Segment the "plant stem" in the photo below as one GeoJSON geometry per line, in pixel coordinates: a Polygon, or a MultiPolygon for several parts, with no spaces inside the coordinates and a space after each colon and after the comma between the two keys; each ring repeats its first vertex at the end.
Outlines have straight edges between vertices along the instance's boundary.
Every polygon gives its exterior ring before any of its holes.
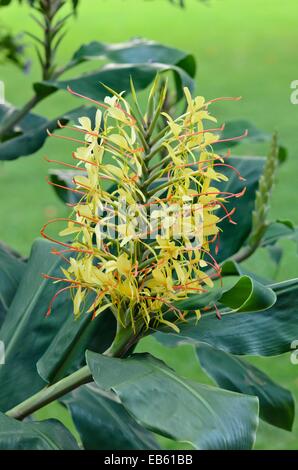
{"type": "MultiPolygon", "coordinates": [[[[81,386],[85,384],[93,381],[92,373],[87,365],[66,377],[51,385],[49,385],[17,405],[6,412],[7,416],[20,420],[25,418],[46,405],[81,386]]],[[[121,357],[125,356],[142,336],[142,327],[137,332],[132,330],[131,327],[123,328],[118,323],[118,328],[116,336],[112,344],[103,354],[110,357],[121,357]]]]}
{"type": "Polygon", "coordinates": [[[44,98],[39,96],[35,95],[19,110],[14,111],[4,122],[4,124],[0,129],[0,139],[9,133],[17,123],[31,111],[36,105],[39,102],[44,98]]]}
{"type": "MultiPolygon", "coordinates": [[[[30,415],[34,412],[57,399],[82,385],[93,381],[92,373],[87,365],[55,383],[46,387],[6,412],[7,416],[20,420],[21,420],[30,415]]],[[[115,338],[112,344],[103,354],[110,357],[123,357],[140,338],[141,332],[135,333],[129,328],[119,329],[115,338]]]]}
{"type": "Polygon", "coordinates": [[[21,403],[17,405],[6,413],[7,416],[20,420],[21,420],[28,416],[34,412],[55,400],[78,387],[93,380],[92,375],[88,366],[84,366],[84,367],[54,384],[41,390],[21,403]]]}
{"type": "Polygon", "coordinates": [[[247,246],[242,247],[238,252],[233,255],[230,259],[238,263],[239,263],[245,260],[251,256],[255,251],[257,248],[257,246],[254,247],[250,246],[247,245],[247,246]]]}
{"type": "MultiPolygon", "coordinates": [[[[52,3],[52,0],[40,0],[40,11],[43,16],[44,23],[43,25],[44,37],[42,42],[44,46],[43,48],[44,56],[41,60],[42,74],[42,79],[45,80],[55,79],[65,71],[65,69],[56,70],[54,63],[55,50],[53,45],[55,25],[53,23],[55,15],[63,5],[61,1],[52,3]]],[[[8,135],[15,125],[19,123],[39,102],[43,100],[47,96],[39,96],[35,94],[22,108],[13,112],[8,118],[4,120],[3,124],[0,128],[0,140],[7,135],[8,135]]]]}

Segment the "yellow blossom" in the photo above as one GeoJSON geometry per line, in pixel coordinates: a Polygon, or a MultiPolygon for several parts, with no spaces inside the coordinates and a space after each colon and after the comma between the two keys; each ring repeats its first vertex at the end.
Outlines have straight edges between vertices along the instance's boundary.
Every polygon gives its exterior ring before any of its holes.
{"type": "MultiPolygon", "coordinates": [[[[210,247],[219,235],[221,218],[230,217],[232,211],[225,208],[226,194],[218,186],[229,178],[222,171],[226,160],[215,152],[212,146],[220,140],[219,129],[209,129],[205,121],[217,122],[209,112],[209,103],[201,96],[193,98],[186,87],[185,94],[187,106],[185,113],[175,118],[157,106],[154,110],[157,122],[167,120],[161,135],[157,127],[150,131],[149,110],[145,112],[142,120],[137,118],[134,111],[122,93],[111,92],[98,107],[94,120],[86,116],[80,118],[77,130],[84,135],[84,143],[73,154],[76,164],[77,174],[74,179],[76,193],[82,197],[74,206],[66,227],[59,233],[64,239],[72,239],[69,243],[62,241],[63,247],[72,252],[68,266],[62,268],[63,278],[55,278],[59,282],[65,282],[72,291],[75,317],[86,311],[96,316],[108,310],[112,311],[123,326],[135,326],[140,319],[146,327],[162,324],[178,329],[177,323],[185,318],[186,313],[175,307],[175,302],[194,294],[198,295],[213,287],[213,279],[220,275],[219,268],[210,251],[210,247]],[[219,208],[224,208],[224,216],[218,214],[219,208]]],[[[165,100],[165,93],[159,95],[156,80],[148,99],[165,100]]],[[[190,313],[199,319],[202,314],[198,309],[190,313]]]]}

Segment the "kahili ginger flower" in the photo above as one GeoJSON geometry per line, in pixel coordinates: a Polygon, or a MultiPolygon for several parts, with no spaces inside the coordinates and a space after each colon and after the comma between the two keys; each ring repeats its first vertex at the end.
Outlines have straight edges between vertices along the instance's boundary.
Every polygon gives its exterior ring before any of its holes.
{"type": "MultiPolygon", "coordinates": [[[[225,162],[224,158],[213,151],[213,144],[220,142],[219,134],[224,128],[215,126],[216,120],[208,111],[213,101],[206,101],[201,95],[193,99],[188,89],[184,89],[187,106],[184,113],[176,119],[163,111],[166,94],[166,85],[159,87],[157,78],[150,92],[146,114],[142,115],[132,83],[132,105],[121,94],[108,90],[113,95],[105,98],[104,103],[92,101],[98,107],[94,122],[88,117],[81,117],[77,126],[70,128],[77,132],[79,147],[73,152],[74,165],[66,164],[73,167],[75,188],[67,188],[79,197],[68,219],[56,219],[48,223],[65,220],[66,226],[60,233],[64,240],[57,241],[63,248],[57,254],[71,253],[60,277],[53,279],[65,285],[60,291],[71,290],[75,316],[85,313],[97,316],[109,309],[122,327],[136,329],[164,324],[178,330],[179,321],[187,321],[187,314],[195,314],[199,319],[200,311],[186,312],[179,309],[179,301],[195,294],[199,295],[212,288],[214,278],[220,277],[220,268],[210,251],[210,245],[218,240],[221,220],[227,217],[232,224],[233,208],[227,209],[226,204],[230,199],[243,195],[220,191],[217,186],[229,178],[221,172],[224,167],[237,171],[225,162]],[[219,218],[218,208],[224,208],[224,216],[219,218]]],[[[46,225],[41,234],[52,240],[45,232],[46,225]]],[[[88,99],[69,89],[72,94],[88,99]]],[[[244,135],[234,138],[241,139],[244,135]]]]}

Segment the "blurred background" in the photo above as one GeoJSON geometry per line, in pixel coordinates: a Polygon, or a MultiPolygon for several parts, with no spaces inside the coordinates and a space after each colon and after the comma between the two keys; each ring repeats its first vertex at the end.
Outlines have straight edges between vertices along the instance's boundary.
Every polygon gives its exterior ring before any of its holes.
{"type": "MultiPolygon", "coordinates": [[[[298,224],[298,199],[297,195],[298,173],[298,106],[291,103],[291,81],[298,79],[297,59],[298,31],[298,0],[210,0],[206,2],[186,0],[186,8],[182,9],[166,0],[83,0],[79,5],[77,17],[69,20],[67,34],[59,51],[58,61],[64,62],[82,43],[94,40],[106,42],[122,42],[134,37],[143,37],[190,52],[197,58],[197,93],[211,99],[220,96],[243,96],[240,102],[217,103],[213,111],[221,122],[232,119],[247,119],[259,128],[270,133],[277,129],[281,141],[289,151],[289,158],[280,168],[272,199],[271,215],[273,219],[288,219],[298,224]]],[[[0,164],[0,238],[26,256],[29,252],[32,240],[39,236],[40,228],[49,218],[65,216],[68,212],[45,181],[49,166],[44,160],[44,156],[70,162],[71,148],[66,143],[57,139],[48,139],[45,146],[32,156],[0,164]]],[[[38,66],[29,40],[25,56],[33,62],[27,76],[13,64],[0,64],[0,78],[5,84],[5,98],[16,106],[21,105],[31,96],[31,82],[40,78],[38,66]]],[[[210,383],[209,379],[201,371],[191,347],[182,346],[175,353],[147,338],[140,346],[138,350],[149,350],[172,366],[182,375],[210,383]]],[[[279,280],[298,276],[296,246],[291,242],[285,240],[279,243],[286,251],[278,270],[265,252],[259,250],[247,264],[260,274],[279,280]]],[[[255,365],[270,373],[271,377],[292,391],[298,399],[298,365],[292,365],[288,354],[281,357],[250,359],[255,365]]],[[[256,443],[256,449],[298,449],[298,419],[291,434],[261,422],[256,443]]],[[[15,3],[0,10],[0,26],[5,23],[13,34],[26,30],[36,33],[37,28],[29,15],[29,7],[15,3]]],[[[35,111],[53,117],[65,110],[69,102],[73,108],[78,105],[74,98],[61,91],[38,106],[35,111]]],[[[236,154],[264,155],[268,150],[268,143],[256,144],[243,144],[235,149],[236,154]]],[[[58,405],[51,405],[53,411],[70,425],[70,421],[58,405]]],[[[38,414],[43,418],[49,412],[45,409],[38,414]]],[[[87,64],[79,67],[81,71],[88,70],[87,64]]],[[[172,445],[164,439],[163,445],[172,445]]]]}

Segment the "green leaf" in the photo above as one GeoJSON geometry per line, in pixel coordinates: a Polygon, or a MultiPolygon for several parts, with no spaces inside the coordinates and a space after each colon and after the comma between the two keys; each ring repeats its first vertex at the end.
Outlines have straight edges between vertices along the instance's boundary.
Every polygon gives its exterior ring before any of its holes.
{"type": "Polygon", "coordinates": [[[182,310],[196,310],[213,304],[218,302],[224,306],[233,309],[234,312],[240,312],[261,311],[269,308],[276,302],[276,295],[273,291],[256,280],[246,275],[234,280],[234,285],[229,287],[225,286],[218,288],[211,289],[208,293],[193,295],[187,299],[175,302],[174,306],[182,310]]]}
{"type": "Polygon", "coordinates": [[[60,274],[61,258],[50,253],[53,244],[43,240],[37,240],[33,246],[31,254],[17,292],[12,302],[0,331],[0,339],[5,345],[5,364],[0,366],[0,410],[5,411],[28,397],[42,388],[44,384],[37,372],[36,363],[43,354],[67,317],[72,315],[73,308],[70,296],[65,292],[58,296],[54,303],[52,313],[48,318],[45,315],[51,300],[61,286],[41,277],[42,273],[59,276],[60,274]]]}
{"type": "Polygon", "coordinates": [[[265,310],[271,307],[276,301],[276,294],[271,288],[263,285],[254,279],[247,276],[242,276],[231,289],[225,291],[219,300],[221,304],[232,309],[236,312],[255,312],[265,310]]]}
{"type": "Polygon", "coordinates": [[[119,402],[115,400],[115,395],[110,393],[103,392],[94,384],[88,384],[77,389],[62,400],[67,406],[71,414],[76,427],[80,435],[84,449],[91,450],[131,450],[158,449],[159,447],[152,434],[137,423],[119,402]]]}
{"type": "Polygon", "coordinates": [[[174,302],[173,305],[181,310],[197,310],[213,304],[219,300],[222,295],[222,288],[212,288],[209,292],[203,293],[199,295],[191,295],[186,299],[174,302]]]}
{"type": "Polygon", "coordinates": [[[18,258],[8,251],[4,246],[0,244],[0,327],[4,320],[9,307],[15,294],[21,279],[24,273],[26,264],[25,262],[18,258]]]}
{"type": "MultiPolygon", "coordinates": [[[[236,168],[245,180],[245,182],[240,181],[236,173],[227,168],[223,167],[220,171],[229,177],[229,181],[225,183],[218,183],[214,184],[222,191],[234,193],[240,193],[246,185],[246,192],[242,197],[230,199],[229,209],[235,207],[236,211],[232,218],[237,224],[236,226],[230,223],[227,218],[220,223],[220,227],[222,230],[220,237],[219,251],[217,254],[213,253],[216,258],[217,262],[221,262],[228,258],[237,252],[242,246],[250,233],[252,225],[252,214],[254,207],[255,194],[258,187],[259,178],[262,173],[265,161],[265,158],[259,157],[229,157],[228,164],[236,168]]],[[[222,208],[216,213],[220,217],[226,216],[222,208]]]]}
{"type": "Polygon", "coordinates": [[[24,54],[25,50],[25,46],[22,35],[13,35],[8,27],[1,21],[0,38],[1,64],[8,62],[12,63],[19,68],[24,72],[28,73],[30,67],[30,63],[25,60],[24,54]]]}
{"type": "Polygon", "coordinates": [[[283,255],[283,251],[281,247],[274,245],[270,245],[267,247],[268,253],[273,262],[278,266],[280,263],[283,255]]]}
{"type": "Polygon", "coordinates": [[[240,313],[229,312],[223,315],[220,321],[213,312],[203,313],[199,323],[194,319],[180,325],[180,334],[159,332],[155,334],[156,339],[169,346],[174,346],[187,343],[197,346],[201,342],[205,342],[215,347],[237,355],[254,355],[269,356],[281,354],[290,351],[292,341],[298,338],[298,278],[268,286],[277,294],[277,301],[272,307],[262,312],[240,313]]]}
{"type": "Polygon", "coordinates": [[[267,228],[263,235],[261,245],[266,246],[275,244],[280,238],[288,238],[286,237],[292,238],[295,233],[295,228],[293,224],[289,221],[285,221],[277,220],[276,222],[272,222],[267,228]]]}
{"type": "Polygon", "coordinates": [[[112,311],[108,310],[93,320],[90,314],[84,314],[76,320],[71,314],[66,320],[61,327],[47,349],[37,363],[37,370],[41,377],[47,382],[54,382],[75,371],[85,363],[85,353],[86,349],[101,353],[105,351],[111,344],[115,336],[116,328],[116,321],[112,311]]]}
{"type": "Polygon", "coordinates": [[[175,440],[189,443],[198,449],[249,449],[253,446],[258,422],[258,402],[256,398],[225,391],[184,379],[178,376],[162,362],[147,354],[136,354],[127,359],[118,359],[87,352],[87,361],[95,381],[99,387],[108,391],[112,389],[129,413],[142,425],[148,429],[175,440]]]}
{"type": "Polygon", "coordinates": [[[254,366],[239,358],[223,351],[215,348],[207,344],[201,343],[196,350],[202,367],[211,378],[222,388],[236,392],[258,396],[260,405],[260,417],[264,420],[273,425],[291,431],[295,414],[295,405],[293,397],[289,391],[275,383],[265,374],[254,366]]]}
{"type": "Polygon", "coordinates": [[[279,265],[281,261],[283,255],[283,251],[282,247],[278,246],[277,243],[280,239],[284,238],[292,240],[297,243],[298,239],[298,229],[289,221],[285,220],[285,221],[278,220],[275,222],[270,223],[263,233],[262,238],[260,242],[260,247],[266,247],[271,258],[276,265],[279,265]]]}
{"type": "Polygon", "coordinates": [[[49,120],[41,118],[39,122],[36,120],[36,125],[32,124],[22,128],[23,129],[21,133],[17,133],[14,138],[11,138],[0,143],[0,160],[13,160],[21,156],[31,155],[41,148],[48,136],[47,131],[53,132],[54,130],[58,128],[58,120],[65,124],[71,120],[74,120],[82,115],[91,117],[92,119],[95,114],[95,108],[93,108],[82,106],[57,117],[55,119],[49,120]]]}
{"type": "Polygon", "coordinates": [[[95,41],[81,46],[74,54],[68,66],[68,69],[81,63],[86,61],[107,59],[113,63],[106,66],[101,69],[75,79],[63,82],[45,82],[35,84],[35,90],[40,94],[45,95],[50,94],[60,88],[75,87],[75,90],[92,98],[97,99],[103,99],[106,95],[106,89],[99,89],[99,82],[103,83],[119,92],[123,90],[130,91],[130,76],[132,76],[136,90],[146,88],[155,77],[155,74],[160,71],[173,70],[176,81],[176,88],[177,98],[182,98],[182,85],[188,86],[192,90],[194,86],[193,80],[196,70],[196,65],[194,56],[178,49],[166,46],[153,41],[142,39],[135,39],[130,41],[116,44],[108,44],[95,41]],[[86,80],[88,81],[87,89],[83,84],[86,80]]]}
{"type": "Polygon", "coordinates": [[[74,54],[70,63],[74,66],[85,61],[105,59],[105,58],[114,63],[135,64],[155,62],[162,63],[173,64],[181,66],[181,61],[185,65],[187,61],[187,69],[183,67],[191,77],[195,77],[196,66],[194,56],[178,49],[162,45],[153,41],[141,39],[134,39],[127,42],[115,44],[109,44],[95,41],[82,45],[74,54]]]}
{"type": "MultiPolygon", "coordinates": [[[[75,78],[62,81],[53,81],[37,83],[34,86],[36,94],[42,99],[60,89],[65,89],[69,86],[77,92],[97,100],[103,100],[107,93],[106,89],[99,84],[102,83],[118,91],[130,92],[130,75],[133,79],[136,90],[144,90],[153,80],[157,72],[173,71],[175,79],[177,98],[182,98],[182,86],[187,86],[192,90],[194,86],[195,62],[193,56],[177,49],[167,47],[152,41],[138,40],[116,45],[111,45],[95,42],[82,46],[74,55],[68,68],[87,60],[94,60],[104,58],[110,59],[117,63],[107,65],[90,73],[75,78]],[[126,63],[130,58],[130,64],[126,63]]],[[[22,156],[31,155],[42,147],[47,137],[47,129],[51,132],[58,128],[57,123],[58,119],[65,123],[83,115],[91,117],[94,115],[94,108],[87,108],[83,106],[72,111],[67,112],[53,119],[49,120],[31,113],[22,120],[16,132],[8,136],[9,140],[0,143],[0,160],[12,160],[22,156]]],[[[15,108],[2,109],[2,120],[6,112],[14,112],[15,108]]],[[[0,123],[1,121],[1,107],[0,109],[0,123]]]]}
{"type": "MultiPolygon", "coordinates": [[[[24,116],[13,129],[7,138],[14,137],[31,130],[32,128],[36,128],[41,126],[49,120],[44,117],[34,113],[30,112],[24,116]]],[[[7,102],[0,105],[0,124],[2,124],[6,119],[11,117],[14,113],[18,111],[14,106],[7,102]]]]}
{"type": "Polygon", "coordinates": [[[170,64],[149,63],[133,65],[129,64],[109,64],[96,71],[71,79],[63,81],[46,81],[34,84],[35,90],[38,96],[45,97],[59,90],[65,90],[69,87],[76,92],[96,100],[103,100],[107,93],[106,88],[99,84],[103,83],[118,92],[125,90],[129,94],[130,86],[130,77],[132,77],[134,84],[136,90],[143,90],[153,81],[157,73],[172,71],[176,77],[179,77],[179,85],[188,87],[192,90],[194,85],[193,80],[187,73],[178,66],[170,64]]]}
{"type": "Polygon", "coordinates": [[[57,420],[48,420],[41,422],[33,422],[29,421],[23,422],[18,421],[0,413],[0,449],[3,450],[79,450],[79,449],[75,440],[68,430],[57,420]]]}

